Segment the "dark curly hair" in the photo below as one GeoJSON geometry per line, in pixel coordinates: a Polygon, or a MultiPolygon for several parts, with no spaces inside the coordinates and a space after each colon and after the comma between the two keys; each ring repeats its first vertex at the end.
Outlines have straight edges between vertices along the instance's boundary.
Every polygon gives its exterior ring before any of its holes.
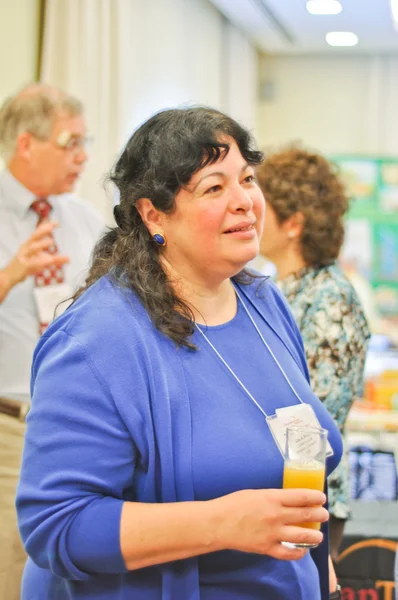
{"type": "MultiPolygon", "coordinates": [[[[141,198],[149,198],[157,209],[165,213],[172,213],[175,208],[175,197],[182,188],[188,184],[192,176],[202,168],[224,158],[230,149],[223,138],[228,137],[234,139],[246,163],[256,166],[261,162],[264,155],[253,147],[253,141],[248,131],[230,117],[214,109],[201,107],[161,111],[148,120],[132,135],[109,177],[120,191],[120,204],[115,210],[115,217],[118,227],[110,229],[99,242],[94,251],[92,266],[85,285],[76,292],[74,299],[78,298],[87,288],[104,275],[110,274],[113,282],[120,286],[131,288],[140,299],[156,327],[179,345],[195,348],[190,339],[194,329],[194,317],[191,308],[175,292],[168,280],[160,259],[161,248],[153,240],[136,207],[136,202],[141,198]]],[[[252,281],[249,272],[243,270],[235,276],[235,280],[244,284],[252,281]]]]}
{"type": "Polygon", "coordinates": [[[343,218],[349,207],[349,201],[343,185],[338,176],[338,168],[319,154],[295,146],[291,146],[278,152],[268,155],[257,171],[258,182],[266,200],[274,210],[279,223],[281,224],[298,211],[303,214],[304,220],[300,241],[303,258],[307,265],[323,266],[334,262],[337,258],[344,240],[344,227],[343,218]]]}

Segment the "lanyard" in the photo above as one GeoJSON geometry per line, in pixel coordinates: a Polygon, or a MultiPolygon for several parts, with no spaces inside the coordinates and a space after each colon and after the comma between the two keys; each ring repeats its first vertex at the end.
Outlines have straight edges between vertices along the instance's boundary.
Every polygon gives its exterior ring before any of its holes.
{"type": "MultiPolygon", "coordinates": [[[[300,403],[305,404],[293,386],[283,368],[276,357],[261,333],[244,302],[237,289],[235,287],[235,291],[238,298],[245,311],[256,330],[264,345],[277,365],[287,383],[300,403]]],[[[196,322],[195,326],[215,353],[232,375],[250,399],[265,417],[266,421],[269,418],[267,414],[249,391],[236,374],[226,361],[214,346],[196,322]]]]}

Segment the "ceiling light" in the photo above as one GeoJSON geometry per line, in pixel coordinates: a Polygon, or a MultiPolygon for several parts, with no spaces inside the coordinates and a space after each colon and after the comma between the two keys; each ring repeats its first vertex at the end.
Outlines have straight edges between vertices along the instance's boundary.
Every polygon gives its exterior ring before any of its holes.
{"type": "Polygon", "coordinates": [[[335,15],[339,14],[342,10],[342,6],[338,0],[309,0],[306,5],[307,10],[310,14],[315,15],[335,15]]]}
{"type": "Polygon", "coordinates": [[[330,32],[326,34],[326,40],[329,45],[334,46],[354,46],[359,42],[358,37],[355,33],[351,32],[330,32]]]}

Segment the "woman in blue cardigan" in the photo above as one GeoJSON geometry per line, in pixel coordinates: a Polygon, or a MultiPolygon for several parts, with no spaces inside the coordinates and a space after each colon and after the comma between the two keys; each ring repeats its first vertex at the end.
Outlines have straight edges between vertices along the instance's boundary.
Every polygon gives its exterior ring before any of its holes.
{"type": "Polygon", "coordinates": [[[27,420],[27,433],[17,505],[21,533],[29,556],[24,578],[22,600],[126,600],[136,598],[148,600],[293,600],[325,600],[329,598],[327,520],[324,493],[313,490],[282,490],[283,459],[270,430],[268,418],[278,409],[309,404],[326,430],[335,455],[328,459],[328,473],[336,467],[341,455],[341,439],[333,420],[311,390],[301,338],[287,305],[273,284],[244,270],[258,252],[264,214],[264,199],[254,177],[254,168],[262,159],[246,130],[228,116],[206,107],[162,111],[143,124],[131,137],[111,176],[120,191],[121,201],[115,212],[117,225],[97,245],[86,286],[77,292],[72,306],[49,327],[36,349],[32,374],[32,407],[27,420]],[[323,532],[298,527],[302,521],[323,521],[323,532]],[[315,550],[288,547],[280,542],[319,545],[315,550]]]}

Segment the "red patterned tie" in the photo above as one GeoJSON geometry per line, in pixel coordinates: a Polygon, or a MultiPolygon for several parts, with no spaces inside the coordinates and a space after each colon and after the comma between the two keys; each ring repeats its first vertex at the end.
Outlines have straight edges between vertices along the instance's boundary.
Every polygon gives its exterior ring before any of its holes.
{"type": "MultiPolygon", "coordinates": [[[[50,265],[40,272],[35,274],[35,286],[40,287],[64,283],[64,276],[62,267],[58,267],[50,265]]],[[[52,207],[46,198],[41,198],[36,200],[31,204],[31,208],[38,216],[37,227],[48,220],[52,207]]],[[[53,238],[53,242],[46,251],[52,254],[58,254],[58,249],[55,240],[51,232],[49,235],[53,238]]],[[[42,334],[48,326],[48,323],[40,323],[40,333],[42,334]]]]}

